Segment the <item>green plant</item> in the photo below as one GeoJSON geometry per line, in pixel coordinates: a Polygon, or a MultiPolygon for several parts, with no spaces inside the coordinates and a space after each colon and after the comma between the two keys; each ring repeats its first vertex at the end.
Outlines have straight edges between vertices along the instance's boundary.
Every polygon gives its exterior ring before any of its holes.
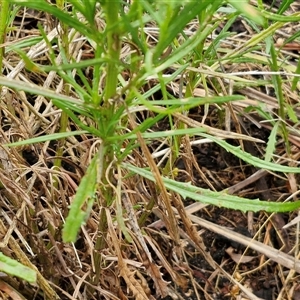
{"type": "MultiPolygon", "coordinates": [[[[211,105],[224,105],[244,98],[239,95],[210,95],[207,86],[212,82],[211,77],[225,78],[243,86],[250,86],[258,83],[251,80],[225,74],[220,71],[220,65],[238,58],[254,60],[249,50],[262,41],[280,26],[279,21],[268,27],[267,20],[274,20],[274,15],[258,11],[244,1],[227,1],[252,21],[266,28],[254,36],[244,47],[225,54],[220,63],[217,50],[213,52],[204,43],[221,22],[212,21],[213,14],[222,6],[223,1],[186,1],[182,3],[171,1],[135,1],[130,5],[117,1],[61,1],[54,5],[41,1],[11,0],[11,4],[24,6],[43,11],[57,18],[62,25],[58,40],[52,42],[40,26],[40,32],[48,47],[51,65],[36,64],[28,58],[27,68],[43,73],[56,72],[62,81],[63,89],[60,93],[42,87],[0,77],[0,85],[48,98],[61,110],[59,130],[55,133],[10,143],[9,147],[59,140],[54,166],[58,169],[61,165],[62,150],[68,138],[75,136],[91,136],[98,141],[93,146],[90,161],[81,180],[64,225],[62,236],[64,242],[75,242],[81,227],[87,222],[93,207],[97,206],[98,224],[93,256],[96,267],[103,262],[102,251],[107,245],[107,238],[111,230],[111,216],[115,217],[118,225],[128,242],[132,242],[133,238],[126,225],[124,216],[131,211],[123,197],[127,197],[126,180],[132,176],[141,176],[155,183],[156,192],[162,194],[162,206],[168,213],[163,218],[172,237],[179,243],[175,214],[172,208],[168,190],[201,202],[234,209],[239,202],[243,202],[243,210],[275,212],[291,211],[300,207],[300,201],[284,203],[245,199],[219,192],[202,189],[162,176],[146,145],[156,139],[166,138],[173,156],[168,161],[165,173],[172,172],[183,139],[187,137],[201,137],[212,141],[242,160],[258,168],[285,173],[300,173],[300,168],[280,165],[270,161],[276,141],[275,130],[270,140],[265,160],[258,158],[223,140],[227,138],[261,142],[241,134],[226,136],[225,132],[188,120],[186,113],[193,108],[203,105],[207,108],[211,105]],[[77,61],[69,47],[79,35],[92,46],[94,58],[77,61]],[[165,87],[176,78],[188,77],[187,87],[178,100],[165,87]],[[159,32],[157,43],[150,49],[145,35],[146,25],[151,21],[156,22],[159,32]],[[146,159],[143,164],[135,166],[128,158],[139,148],[146,159]],[[189,22],[195,18],[199,20],[199,27],[190,38],[183,32],[189,22]],[[152,132],[151,128],[164,118],[168,118],[170,130],[152,132]],[[193,90],[201,83],[206,91],[204,97],[193,97],[193,90]],[[147,78],[152,78],[157,82],[147,91],[142,91],[147,78]],[[128,45],[129,52],[124,59],[121,52],[123,45],[128,45]],[[149,112],[149,117],[138,120],[138,112],[149,112]],[[209,68],[197,69],[198,65],[206,63],[208,57],[210,61],[209,68]],[[87,67],[92,69],[91,78],[86,78],[84,71],[87,67]],[[162,99],[155,99],[156,91],[161,91],[162,99]],[[173,70],[169,77],[165,73],[167,69],[173,70]],[[104,25],[97,23],[98,18],[105,21],[104,25]],[[110,211],[115,211],[115,215],[108,215],[110,211]],[[129,74],[127,80],[124,74],[129,74]]],[[[273,82],[280,101],[280,118],[285,116],[280,77],[276,75],[273,82]]],[[[11,49],[26,59],[22,44],[16,44],[11,49]]],[[[273,70],[277,72],[275,47],[270,45],[273,70]]],[[[101,268],[97,268],[89,282],[98,283],[101,273],[101,268]]],[[[281,131],[286,142],[288,138],[286,129],[283,125],[281,131]]],[[[221,86],[215,83],[216,94],[221,94],[221,86]]],[[[213,46],[217,48],[219,40],[213,46]]],[[[122,274],[126,282],[127,277],[122,274]]]]}

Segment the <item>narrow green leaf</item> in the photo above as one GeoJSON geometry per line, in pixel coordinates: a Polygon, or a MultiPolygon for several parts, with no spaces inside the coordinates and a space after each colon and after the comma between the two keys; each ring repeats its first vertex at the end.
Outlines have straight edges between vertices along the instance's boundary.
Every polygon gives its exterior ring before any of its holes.
{"type": "Polygon", "coordinates": [[[287,23],[288,22],[299,22],[300,18],[300,14],[298,12],[294,14],[287,16],[285,16],[273,13],[268,12],[263,10],[262,12],[261,10],[262,15],[268,19],[274,21],[287,23]]]}
{"type": "Polygon", "coordinates": [[[46,97],[63,101],[68,101],[68,102],[76,104],[81,105],[84,103],[83,101],[78,99],[66,96],[67,95],[60,94],[45,88],[37,85],[13,79],[8,79],[4,77],[0,76],[0,85],[3,86],[9,87],[15,90],[20,91],[24,91],[29,93],[38,95],[46,97]]]}
{"type": "Polygon", "coordinates": [[[300,173],[300,168],[296,167],[292,167],[281,165],[274,163],[265,161],[253,156],[252,155],[248,153],[243,151],[239,146],[237,147],[231,145],[225,141],[214,137],[204,133],[200,133],[198,134],[209,139],[213,141],[228,151],[244,161],[254,166],[262,169],[280,172],[289,173],[300,173]]]}
{"type": "Polygon", "coordinates": [[[46,66],[41,65],[37,65],[40,69],[46,72],[53,71],[66,71],[76,69],[82,69],[87,67],[94,66],[92,67],[103,65],[101,64],[109,62],[118,64],[121,62],[117,61],[114,61],[110,59],[104,57],[102,58],[98,58],[90,59],[72,63],[67,63],[60,65],[57,66],[53,65],[44,65],[46,66]]]}
{"type": "Polygon", "coordinates": [[[283,2],[282,0],[280,6],[278,10],[278,14],[283,14],[290,6],[294,1],[295,0],[284,0],[283,2]]]}
{"type": "Polygon", "coordinates": [[[249,4],[247,0],[238,0],[240,1],[232,0],[227,0],[228,4],[229,3],[235,8],[242,14],[251,20],[252,20],[260,25],[263,25],[264,23],[264,19],[261,13],[258,9],[253,6],[249,4]]]}
{"type": "Polygon", "coordinates": [[[33,60],[27,56],[27,54],[22,50],[12,46],[12,50],[20,55],[20,56],[25,64],[25,67],[27,70],[36,74],[47,75],[42,69],[40,66],[33,62],[33,60]]]}
{"type": "MultiPolygon", "coordinates": [[[[292,91],[295,91],[297,89],[297,85],[299,81],[299,77],[297,76],[296,75],[293,79],[292,84],[292,91]]],[[[299,75],[300,73],[300,60],[298,60],[297,65],[297,67],[295,73],[299,75]]]]}
{"type": "Polygon", "coordinates": [[[290,104],[287,103],[285,104],[287,112],[289,118],[292,122],[297,123],[299,122],[298,119],[297,115],[293,108],[290,104]]]}
{"type": "Polygon", "coordinates": [[[85,124],[80,119],[73,111],[78,112],[80,116],[85,116],[88,118],[90,117],[89,113],[84,111],[84,109],[81,109],[81,107],[74,105],[63,102],[58,100],[53,100],[53,103],[58,107],[62,109],[74,122],[74,123],[78,125],[78,127],[85,131],[95,135],[96,136],[101,136],[101,132],[97,130],[94,126],[90,125],[89,126],[85,124]]]}
{"type": "Polygon", "coordinates": [[[18,49],[22,49],[28,47],[30,47],[39,43],[42,39],[42,37],[38,36],[32,36],[34,37],[29,36],[28,37],[15,41],[14,42],[12,45],[8,45],[5,49],[6,54],[7,53],[13,50],[18,49]]]}
{"type": "MultiPolygon", "coordinates": [[[[168,12],[163,12],[168,15],[163,19],[160,22],[161,37],[158,42],[155,48],[154,60],[157,60],[163,52],[173,41],[178,34],[185,28],[187,23],[207,8],[208,5],[213,4],[208,1],[195,2],[197,1],[191,1],[182,6],[181,3],[177,2],[176,8],[174,6],[171,10],[173,13],[173,15],[169,17],[170,11],[169,9],[168,12]],[[181,5],[181,10],[177,9],[179,9],[181,5]]],[[[161,10],[163,10],[170,6],[172,1],[165,6],[161,6],[161,10]]],[[[213,1],[220,3],[222,2],[219,0],[217,1],[213,1]]]]}
{"type": "Polygon", "coordinates": [[[71,131],[73,132],[54,133],[55,134],[46,135],[21,141],[8,144],[6,144],[3,146],[12,147],[27,145],[37,143],[54,140],[57,140],[77,135],[86,134],[89,132],[87,131],[71,131]]]}
{"type": "MultiPolygon", "coordinates": [[[[221,207],[224,207],[236,210],[240,210],[244,212],[248,211],[252,211],[257,212],[263,210],[267,212],[284,212],[291,211],[295,210],[300,207],[300,201],[292,202],[280,203],[264,201],[260,201],[259,199],[255,199],[255,200],[243,198],[227,194],[226,191],[219,192],[215,192],[197,187],[193,186],[189,183],[182,182],[178,182],[172,179],[162,177],[163,182],[168,189],[178,193],[184,198],[190,198],[194,200],[205,204],[209,204],[221,207]]],[[[138,174],[152,181],[156,181],[153,175],[150,171],[129,164],[123,163],[122,165],[128,170],[136,174],[138,174]]]]}
{"type": "Polygon", "coordinates": [[[279,122],[277,122],[273,127],[273,128],[270,134],[267,145],[265,157],[265,161],[271,161],[272,156],[275,150],[276,143],[276,139],[278,128],[279,122]]]}
{"type": "Polygon", "coordinates": [[[46,1],[40,0],[28,1],[30,0],[10,0],[11,3],[14,4],[23,6],[34,9],[38,11],[43,11],[48,13],[54,16],[58,19],[60,20],[64,23],[68,24],[68,26],[74,28],[84,36],[92,38],[92,39],[95,38],[92,28],[88,26],[88,25],[81,22],[76,18],[65,12],[56,7],[56,6],[48,4],[46,1]]]}
{"type": "Polygon", "coordinates": [[[97,187],[97,170],[98,166],[97,162],[99,156],[95,155],[90,164],[88,168],[79,185],[78,189],[74,198],[71,204],[69,213],[63,228],[63,242],[75,242],[79,231],[81,226],[84,225],[89,215],[93,205],[95,192],[97,187]]]}
{"type": "Polygon", "coordinates": [[[177,105],[184,106],[185,109],[206,104],[220,104],[235,101],[245,100],[245,97],[237,95],[231,95],[233,96],[211,97],[193,97],[178,99],[160,100],[156,100],[146,101],[151,105],[177,105]]]}
{"type": "MultiPolygon", "coordinates": [[[[160,138],[176,136],[181,135],[196,135],[200,132],[204,132],[207,130],[203,128],[186,128],[184,129],[180,129],[164,131],[154,132],[146,132],[141,134],[143,138],[148,139],[160,138]]],[[[136,134],[129,136],[128,139],[136,139],[136,134]]]]}
{"type": "Polygon", "coordinates": [[[218,23],[216,22],[213,24],[207,25],[203,30],[202,32],[199,32],[189,39],[184,42],[181,46],[180,48],[175,49],[172,53],[168,58],[168,59],[158,66],[153,71],[153,63],[150,50],[146,55],[145,60],[145,65],[146,69],[149,73],[150,74],[146,73],[142,78],[146,77],[150,75],[153,75],[153,73],[158,73],[166,69],[177,62],[184,57],[185,57],[191,52],[202,42],[218,27],[218,23]]]}
{"type": "Polygon", "coordinates": [[[37,276],[36,271],[33,270],[28,267],[23,265],[17,261],[10,258],[6,256],[2,253],[0,251],[0,271],[1,271],[10,275],[18,277],[32,283],[36,282],[36,278],[37,276]]]}

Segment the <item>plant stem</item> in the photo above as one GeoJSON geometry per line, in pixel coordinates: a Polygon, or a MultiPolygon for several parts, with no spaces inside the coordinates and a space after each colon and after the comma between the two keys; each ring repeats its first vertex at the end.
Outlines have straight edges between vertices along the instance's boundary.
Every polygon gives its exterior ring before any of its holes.
{"type": "MultiPolygon", "coordinates": [[[[93,253],[94,265],[96,266],[95,273],[91,278],[91,283],[96,285],[99,281],[101,273],[101,269],[102,255],[101,250],[107,246],[106,240],[108,224],[107,226],[106,208],[112,203],[113,196],[114,191],[108,183],[106,176],[106,171],[109,167],[109,165],[113,158],[113,154],[112,147],[105,147],[104,143],[101,143],[98,155],[100,156],[98,162],[99,166],[98,183],[100,186],[99,204],[100,206],[99,218],[98,231],[97,229],[98,234],[95,245],[93,253]]],[[[111,179],[111,172],[109,172],[109,176],[111,179]]]]}
{"type": "MultiPolygon", "coordinates": [[[[279,109],[278,113],[281,120],[280,121],[280,125],[283,138],[285,142],[287,153],[290,153],[290,148],[288,136],[288,132],[286,127],[285,118],[286,115],[285,110],[285,101],[282,88],[282,80],[280,76],[281,75],[273,75],[274,77],[273,81],[276,93],[278,99],[279,109]]],[[[271,66],[271,70],[275,72],[278,72],[279,70],[277,62],[277,57],[275,48],[273,44],[271,46],[270,52],[272,61],[271,66]]]]}
{"type": "MultiPolygon", "coordinates": [[[[0,16],[0,44],[3,45],[4,45],[6,38],[7,23],[9,15],[10,7],[10,5],[9,0],[0,0],[1,5],[0,16]]],[[[5,52],[5,47],[1,47],[0,52],[0,75],[2,75],[2,68],[3,60],[5,52]]]]}
{"type": "Polygon", "coordinates": [[[119,13],[120,1],[117,0],[113,1],[108,1],[108,0],[103,3],[103,7],[106,15],[107,41],[107,55],[110,60],[107,67],[106,87],[105,92],[105,101],[107,101],[116,94],[116,90],[118,81],[118,67],[116,64],[117,61],[119,61],[121,45],[120,40],[120,36],[119,13]]]}

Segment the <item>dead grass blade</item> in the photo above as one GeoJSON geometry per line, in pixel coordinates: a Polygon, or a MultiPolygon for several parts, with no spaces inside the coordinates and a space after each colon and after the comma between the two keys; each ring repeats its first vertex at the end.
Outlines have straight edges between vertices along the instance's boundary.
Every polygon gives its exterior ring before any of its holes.
{"type": "Polygon", "coordinates": [[[142,234],[131,203],[129,200],[131,195],[127,192],[124,196],[123,194],[122,201],[129,217],[128,221],[131,226],[133,233],[133,237],[135,240],[137,245],[141,252],[140,254],[143,260],[143,264],[145,267],[149,275],[150,275],[154,282],[157,297],[166,297],[168,294],[168,286],[167,288],[168,283],[163,280],[162,275],[159,270],[159,267],[154,263],[150,252],[144,238],[143,234],[142,234]]]}
{"type": "MultiPolygon", "coordinates": [[[[144,140],[141,135],[141,133],[137,131],[137,138],[141,146],[143,152],[145,156],[147,162],[155,179],[157,185],[161,194],[161,198],[164,205],[166,209],[167,215],[163,215],[163,220],[174,242],[177,247],[179,244],[179,236],[177,228],[177,222],[174,213],[172,209],[170,198],[168,194],[165,186],[162,180],[161,175],[159,169],[151,155],[151,154],[144,140]]],[[[129,112],[128,114],[129,118],[132,128],[136,128],[135,122],[134,122],[133,118],[129,112]]]]}
{"type": "Polygon", "coordinates": [[[173,116],[187,125],[194,128],[203,128],[207,130],[206,133],[210,134],[216,137],[223,139],[237,139],[255,142],[260,143],[265,143],[262,140],[248,136],[230,131],[226,131],[208,126],[179,113],[174,113],[173,116]]]}
{"type": "Polygon", "coordinates": [[[118,260],[119,274],[125,281],[129,290],[131,291],[134,297],[134,299],[141,300],[147,300],[150,298],[149,297],[146,293],[144,288],[141,284],[135,277],[135,272],[129,269],[126,262],[123,258],[122,253],[120,248],[121,246],[117,236],[114,229],[110,213],[107,209],[106,211],[107,221],[109,234],[115,251],[117,254],[118,260]]]}
{"type": "Polygon", "coordinates": [[[16,300],[25,300],[27,299],[20,294],[11,286],[7,283],[1,280],[0,281],[0,290],[6,293],[11,299],[16,300]]]}
{"type": "Polygon", "coordinates": [[[225,236],[229,239],[237,242],[258,252],[259,253],[263,254],[279,264],[289,269],[294,269],[298,273],[300,273],[300,261],[289,255],[279,250],[277,250],[269,246],[237,233],[208,221],[200,218],[193,215],[190,215],[191,220],[197,224],[214,232],[221,235],[225,236]]]}
{"type": "MultiPolygon", "coordinates": [[[[169,274],[177,285],[180,287],[185,287],[187,283],[186,279],[178,274],[173,268],[170,263],[166,260],[165,256],[162,254],[163,252],[154,240],[149,236],[145,236],[145,238],[154,251],[161,262],[163,267],[167,270],[169,274]]],[[[163,281],[161,282],[163,289],[167,290],[167,282],[166,282],[162,279],[163,281]]],[[[160,271],[159,274],[161,274],[160,271]]]]}
{"type": "Polygon", "coordinates": [[[234,248],[232,247],[230,247],[225,250],[227,254],[231,257],[232,260],[238,264],[239,263],[247,263],[251,261],[257,257],[253,256],[242,255],[234,252],[234,248]]]}
{"type": "Polygon", "coordinates": [[[15,207],[21,207],[22,204],[21,199],[25,201],[28,207],[34,210],[34,207],[28,196],[20,186],[21,185],[16,184],[12,179],[6,177],[3,173],[4,172],[0,172],[0,180],[1,184],[5,187],[5,191],[6,191],[8,195],[10,200],[15,207]]]}
{"type": "MultiPolygon", "coordinates": [[[[45,51],[47,47],[47,43],[43,40],[34,46],[28,51],[27,56],[27,57],[32,59],[40,55],[41,52],[45,51]]],[[[8,79],[12,79],[16,78],[26,65],[26,64],[24,60],[20,60],[16,67],[10,72],[7,76],[8,79]]],[[[47,36],[48,40],[51,41],[57,36],[59,31],[58,28],[54,28],[47,36]]],[[[57,26],[60,27],[60,25],[57,26]]]]}
{"type": "Polygon", "coordinates": [[[154,262],[150,262],[143,254],[142,257],[144,256],[144,266],[145,266],[148,273],[151,277],[154,283],[156,296],[158,298],[162,297],[163,298],[167,297],[169,294],[168,286],[168,282],[167,282],[162,278],[162,274],[159,269],[160,269],[154,262]]]}
{"type": "Polygon", "coordinates": [[[179,195],[177,195],[173,194],[173,201],[178,213],[180,216],[187,234],[193,241],[196,245],[196,247],[214,270],[216,264],[215,262],[208,251],[206,251],[206,247],[202,238],[198,233],[187,213],[181,199],[179,195]]]}

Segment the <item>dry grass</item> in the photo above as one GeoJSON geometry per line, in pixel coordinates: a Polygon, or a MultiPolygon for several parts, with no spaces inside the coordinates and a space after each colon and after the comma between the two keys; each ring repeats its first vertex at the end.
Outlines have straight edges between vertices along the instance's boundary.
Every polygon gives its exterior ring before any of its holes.
{"type": "MultiPolygon", "coordinates": [[[[63,144],[59,141],[40,143],[22,147],[0,149],[1,213],[0,224],[1,252],[38,271],[37,285],[30,285],[8,276],[3,276],[0,281],[0,299],[102,299],[180,299],[300,299],[299,225],[282,228],[297,216],[296,212],[285,214],[250,213],[245,214],[183,200],[175,193],[166,191],[158,169],[164,166],[171,152],[167,139],[160,139],[148,145],[139,137],[140,148],[134,150],[127,160],[139,167],[149,166],[156,177],[160,193],[152,182],[139,176],[127,177],[121,170],[115,169],[115,182],[109,182],[115,191],[115,204],[105,208],[107,223],[106,244],[101,248],[101,261],[95,261],[95,245],[101,220],[100,209],[103,205],[103,194],[97,201],[75,245],[62,243],[61,232],[70,203],[91,159],[99,146],[99,141],[89,134],[67,138],[63,144]],[[117,213],[123,213],[131,242],[124,236],[116,221],[117,213]],[[233,227],[248,228],[252,238],[228,229],[233,227]],[[229,240],[242,244],[232,252],[229,240]],[[53,167],[55,159],[62,159],[62,168],[53,167]],[[62,148],[61,157],[57,157],[57,148],[62,148]],[[100,277],[94,274],[101,268],[100,277]],[[220,235],[228,239],[220,241],[220,235]],[[223,257],[215,258],[219,252],[223,257]]],[[[262,119],[257,110],[245,111],[248,106],[263,107],[273,118],[277,118],[278,102],[269,83],[266,88],[254,85],[258,80],[268,80],[271,74],[267,63],[268,57],[258,48],[245,55],[256,59],[258,63],[227,63],[227,58],[250,42],[253,32],[246,23],[241,32],[224,40],[219,47],[220,64],[186,69],[205,76],[209,86],[198,85],[193,92],[194,96],[239,94],[246,96],[246,100],[237,101],[222,107],[222,113],[218,105],[193,109],[187,116],[180,113],[173,115],[174,122],[182,122],[190,127],[204,126],[215,135],[227,139],[236,139],[245,150],[258,156],[263,152],[272,124],[262,119]]],[[[206,140],[186,137],[182,141],[179,158],[169,175],[205,188],[243,196],[277,201],[298,198],[299,179],[295,174],[281,175],[250,167],[206,140]]],[[[16,91],[3,87],[1,97],[1,144],[58,132],[61,111],[47,98],[16,91]]],[[[40,35],[35,22],[42,22],[50,42],[60,37],[60,24],[49,15],[30,11],[21,11],[7,37],[6,48],[40,35]]],[[[73,94],[54,70],[46,74],[29,70],[22,59],[13,51],[8,51],[4,61],[6,78],[39,85],[59,93],[73,94]]],[[[291,46],[300,49],[300,44],[285,45],[281,52],[283,87],[286,99],[299,118],[299,90],[291,92],[291,74],[297,70],[294,61],[299,60],[299,53],[291,50],[291,46]]],[[[300,138],[298,124],[287,121],[291,153],[287,154],[281,138],[276,145],[277,164],[298,162],[300,138]]],[[[86,38],[78,35],[70,46],[70,52],[76,61],[93,58],[93,50],[86,38]]],[[[26,49],[26,55],[36,63],[43,65],[50,64],[47,44],[42,40],[26,49]]],[[[176,96],[184,95],[187,82],[183,76],[178,76],[166,88],[176,96]]],[[[275,32],[278,44],[299,29],[299,24],[287,24],[275,32]]],[[[143,109],[129,124],[131,129],[151,114],[143,109]]],[[[152,23],[146,31],[150,45],[156,41],[157,31],[152,23]]],[[[122,60],[126,60],[131,49],[125,42],[122,49],[122,60]]],[[[186,30],[186,35],[192,35],[198,23],[193,22],[186,30]]],[[[144,92],[157,83],[156,79],[148,78],[144,92]]],[[[168,122],[161,121],[153,131],[168,127],[168,122]]],[[[174,65],[163,76],[170,76],[179,66],[174,65]]],[[[74,130],[78,127],[70,121],[67,129],[74,130]]],[[[207,42],[207,48],[216,37],[217,33],[207,42]]],[[[89,67],[85,76],[91,81],[89,67]]]]}

